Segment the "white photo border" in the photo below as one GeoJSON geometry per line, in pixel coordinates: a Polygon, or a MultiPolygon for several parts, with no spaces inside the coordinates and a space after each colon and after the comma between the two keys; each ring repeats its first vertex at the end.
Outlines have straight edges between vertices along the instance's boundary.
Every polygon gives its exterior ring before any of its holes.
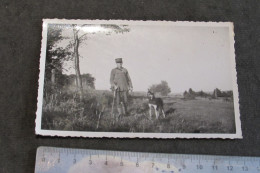
{"type": "Polygon", "coordinates": [[[35,125],[36,123],[35,131],[36,135],[50,136],[71,137],[78,137],[101,138],[105,137],[110,138],[159,138],[163,139],[182,138],[190,139],[191,138],[205,138],[209,139],[211,138],[234,139],[242,139],[241,123],[240,119],[239,100],[237,78],[234,43],[235,45],[234,34],[234,26],[232,22],[202,22],[180,21],[144,21],[122,20],[79,20],[57,19],[43,19],[42,32],[41,50],[40,59],[40,70],[38,83],[39,85],[38,90],[37,107],[35,125]],[[229,29],[230,53],[230,57],[232,69],[232,76],[234,105],[235,119],[235,124],[236,132],[231,134],[223,133],[143,133],[113,132],[101,132],[79,131],[70,131],[48,130],[41,129],[42,117],[43,94],[44,86],[45,66],[46,56],[47,34],[47,28],[48,24],[87,24],[114,24],[125,25],[134,24],[151,25],[158,24],[162,25],[187,26],[203,26],[207,27],[211,26],[218,27],[228,27],[229,29]]]}

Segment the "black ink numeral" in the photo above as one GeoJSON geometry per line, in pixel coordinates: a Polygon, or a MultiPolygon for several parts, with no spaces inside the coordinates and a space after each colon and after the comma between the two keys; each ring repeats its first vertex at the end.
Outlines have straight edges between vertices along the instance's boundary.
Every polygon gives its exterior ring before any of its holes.
{"type": "Polygon", "coordinates": [[[203,169],[203,166],[202,165],[197,165],[197,169],[201,169],[199,170],[203,169]]]}
{"type": "Polygon", "coordinates": [[[247,166],[243,166],[242,169],[244,171],[248,171],[248,167],[247,166]]]}
{"type": "Polygon", "coordinates": [[[137,167],[139,167],[139,163],[137,161],[136,166],[137,167]]]}
{"type": "Polygon", "coordinates": [[[227,166],[228,171],[233,171],[233,166],[227,166]]]}
{"type": "Polygon", "coordinates": [[[217,165],[213,165],[212,168],[214,170],[218,170],[218,166],[217,165]]]}
{"type": "Polygon", "coordinates": [[[120,166],[123,166],[123,162],[120,162],[120,166]]]}
{"type": "Polygon", "coordinates": [[[92,160],[89,160],[89,165],[93,164],[92,163],[92,160]]]}

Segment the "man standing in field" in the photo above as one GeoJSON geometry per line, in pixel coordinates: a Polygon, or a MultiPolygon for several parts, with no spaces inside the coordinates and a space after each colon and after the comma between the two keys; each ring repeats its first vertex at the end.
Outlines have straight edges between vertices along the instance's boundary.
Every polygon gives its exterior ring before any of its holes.
{"type": "Polygon", "coordinates": [[[111,89],[116,93],[115,95],[117,107],[119,115],[119,116],[123,114],[124,116],[127,112],[127,108],[128,98],[129,91],[132,92],[133,90],[133,88],[131,80],[128,72],[126,68],[122,67],[123,62],[121,57],[116,59],[115,59],[115,60],[117,67],[113,69],[112,68],[110,79],[111,89]]]}

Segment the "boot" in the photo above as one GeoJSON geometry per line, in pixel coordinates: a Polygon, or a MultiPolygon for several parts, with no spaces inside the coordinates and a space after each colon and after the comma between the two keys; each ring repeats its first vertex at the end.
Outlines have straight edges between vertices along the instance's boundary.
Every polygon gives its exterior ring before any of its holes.
{"type": "Polygon", "coordinates": [[[118,110],[118,115],[121,115],[122,113],[122,109],[121,108],[117,108],[118,110]]]}
{"type": "Polygon", "coordinates": [[[122,104],[122,111],[123,115],[126,115],[126,108],[124,104],[122,104]]]}
{"type": "Polygon", "coordinates": [[[121,108],[117,108],[118,110],[118,117],[117,115],[116,120],[117,122],[122,115],[122,111],[121,108]]]}
{"type": "Polygon", "coordinates": [[[126,115],[128,114],[127,109],[127,104],[125,103],[121,103],[122,105],[123,114],[126,115]]]}

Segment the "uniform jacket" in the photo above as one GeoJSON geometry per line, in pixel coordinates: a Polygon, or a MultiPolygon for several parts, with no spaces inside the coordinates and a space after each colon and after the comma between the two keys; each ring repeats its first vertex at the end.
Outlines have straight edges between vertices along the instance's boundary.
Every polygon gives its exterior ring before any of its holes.
{"type": "Polygon", "coordinates": [[[126,69],[122,67],[120,70],[120,68],[116,68],[112,69],[110,78],[110,82],[111,86],[117,86],[119,89],[119,91],[126,91],[130,88],[132,88],[132,83],[128,72],[127,69],[126,69]]]}

